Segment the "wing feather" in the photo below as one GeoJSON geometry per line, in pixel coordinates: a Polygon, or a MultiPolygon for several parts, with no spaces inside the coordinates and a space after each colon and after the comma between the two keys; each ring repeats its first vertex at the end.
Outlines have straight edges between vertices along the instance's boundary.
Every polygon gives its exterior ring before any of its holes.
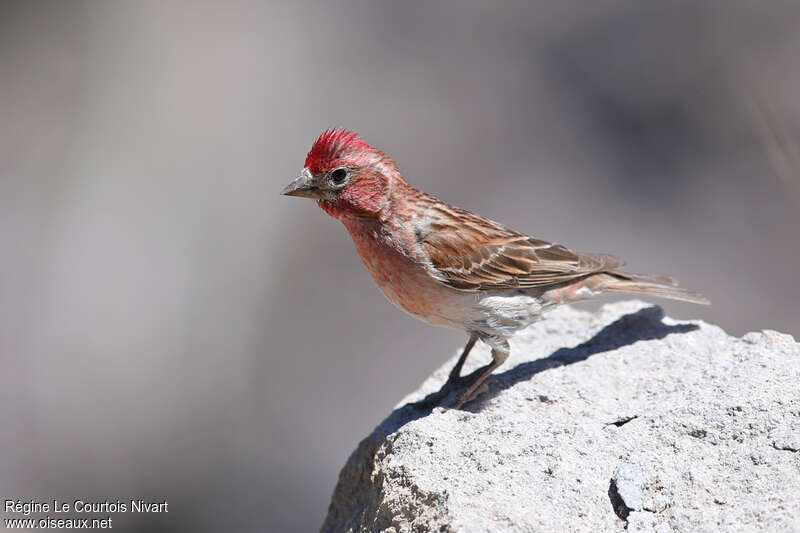
{"type": "Polygon", "coordinates": [[[440,203],[425,212],[427,222],[424,231],[417,231],[417,243],[437,278],[448,286],[465,291],[474,291],[495,289],[534,288],[557,284],[594,273],[617,269],[624,264],[619,258],[605,254],[579,254],[559,244],[553,244],[524,235],[495,222],[466,211],[440,203]]]}

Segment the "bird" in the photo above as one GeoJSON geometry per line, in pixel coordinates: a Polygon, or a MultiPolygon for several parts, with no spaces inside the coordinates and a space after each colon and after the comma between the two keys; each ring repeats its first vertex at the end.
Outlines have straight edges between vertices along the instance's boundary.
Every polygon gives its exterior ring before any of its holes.
{"type": "Polygon", "coordinates": [[[509,338],[560,305],[606,293],[634,293],[700,304],[711,303],[702,294],[680,287],[674,278],[664,275],[643,275],[621,271],[624,262],[614,255],[598,253],[578,253],[564,246],[535,238],[466,210],[448,204],[408,183],[394,161],[384,152],[370,145],[355,131],[337,128],[324,130],[311,147],[300,175],[282,190],[283,195],[314,199],[327,214],[341,221],[349,233],[361,259],[377,286],[391,303],[412,316],[430,324],[464,330],[469,338],[442,391],[463,389],[450,406],[458,409],[485,391],[484,381],[510,356],[509,338]],[[462,367],[478,339],[490,347],[492,361],[467,376],[461,376],[462,367]]]}

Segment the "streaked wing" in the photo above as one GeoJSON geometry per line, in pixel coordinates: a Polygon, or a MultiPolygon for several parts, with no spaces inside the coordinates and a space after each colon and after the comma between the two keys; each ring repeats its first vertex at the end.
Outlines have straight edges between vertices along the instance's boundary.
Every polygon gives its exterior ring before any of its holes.
{"type": "Polygon", "coordinates": [[[438,202],[426,209],[426,216],[429,220],[425,228],[417,231],[417,241],[422,251],[426,254],[437,277],[448,286],[461,290],[472,291],[495,289],[532,288],[556,284],[597,272],[616,269],[622,266],[624,262],[614,256],[602,254],[578,254],[559,244],[553,244],[521,234],[502,225],[469,212],[438,202]]]}

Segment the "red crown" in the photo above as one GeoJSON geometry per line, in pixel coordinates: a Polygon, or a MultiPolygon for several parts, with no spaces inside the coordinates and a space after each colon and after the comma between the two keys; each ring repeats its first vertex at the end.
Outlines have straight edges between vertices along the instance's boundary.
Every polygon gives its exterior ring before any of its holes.
{"type": "Polygon", "coordinates": [[[336,161],[356,152],[372,148],[366,141],[362,140],[356,132],[339,128],[326,129],[314,143],[306,158],[305,165],[313,174],[317,174],[336,165],[336,161]]]}

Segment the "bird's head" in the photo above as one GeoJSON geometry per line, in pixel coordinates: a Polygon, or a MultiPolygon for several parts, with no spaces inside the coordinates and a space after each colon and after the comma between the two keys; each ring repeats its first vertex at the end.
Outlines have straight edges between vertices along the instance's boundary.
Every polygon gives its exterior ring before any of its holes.
{"type": "Polygon", "coordinates": [[[312,198],[329,214],[337,218],[352,216],[378,217],[388,204],[390,190],[394,182],[403,180],[394,163],[387,155],[371,146],[354,132],[341,129],[324,130],[313,145],[306,158],[305,165],[299,176],[281,192],[285,195],[312,198]]]}

